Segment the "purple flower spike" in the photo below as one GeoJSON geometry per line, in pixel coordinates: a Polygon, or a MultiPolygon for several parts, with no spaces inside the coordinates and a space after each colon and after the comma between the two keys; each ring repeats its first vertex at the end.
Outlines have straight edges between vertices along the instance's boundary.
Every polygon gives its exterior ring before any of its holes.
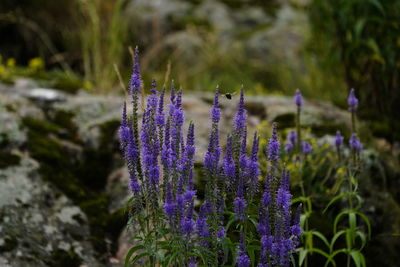
{"type": "Polygon", "coordinates": [[[238,247],[238,252],[237,261],[238,267],[249,267],[251,263],[249,258],[246,252],[243,235],[243,233],[241,233],[240,241],[238,247]]]}
{"type": "Polygon", "coordinates": [[[358,102],[359,102],[355,95],[355,91],[353,87],[350,91],[348,98],[348,103],[350,111],[354,112],[354,110],[355,112],[358,106],[358,102]]]}
{"type": "Polygon", "coordinates": [[[129,126],[128,125],[126,111],[126,105],[124,102],[122,116],[122,121],[119,130],[119,135],[121,147],[121,148],[122,153],[125,149],[131,137],[130,130],[129,126]]]}
{"type": "Polygon", "coordinates": [[[339,150],[341,146],[342,146],[344,138],[341,134],[342,133],[338,130],[336,133],[335,142],[334,142],[336,147],[337,147],[339,150]]]}
{"type": "Polygon", "coordinates": [[[301,110],[301,108],[303,105],[303,98],[300,90],[298,88],[295,93],[294,100],[295,103],[299,110],[300,108],[301,110]]]}
{"type": "Polygon", "coordinates": [[[140,192],[141,189],[139,184],[136,178],[131,178],[129,183],[131,190],[134,195],[140,192]]]}
{"type": "Polygon", "coordinates": [[[139,50],[136,46],[134,54],[134,60],[133,71],[130,83],[130,94],[133,95],[140,91],[141,83],[141,78],[139,66],[139,50]]]}
{"type": "Polygon", "coordinates": [[[275,123],[273,123],[273,128],[272,135],[269,141],[268,154],[268,160],[271,161],[275,162],[279,161],[279,141],[277,135],[277,124],[275,123]]]}
{"type": "Polygon", "coordinates": [[[225,176],[228,180],[228,183],[232,184],[236,181],[234,181],[236,174],[236,170],[234,161],[233,157],[232,144],[232,136],[229,135],[227,138],[226,150],[226,154],[224,159],[223,166],[225,176]]]}
{"type": "Polygon", "coordinates": [[[234,211],[238,220],[244,221],[245,219],[245,214],[246,202],[244,198],[240,197],[236,197],[234,203],[234,211]]]}
{"type": "Polygon", "coordinates": [[[182,234],[186,236],[190,236],[193,233],[194,229],[195,223],[191,218],[187,217],[186,217],[182,219],[181,224],[181,230],[182,234]]]}
{"type": "Polygon", "coordinates": [[[211,112],[211,119],[213,123],[218,123],[220,120],[220,116],[219,99],[219,94],[218,87],[215,91],[214,100],[211,112]]]}
{"type": "Polygon", "coordinates": [[[223,239],[224,238],[226,234],[225,232],[225,228],[222,226],[221,225],[217,232],[217,236],[219,239],[223,239]]]}
{"type": "Polygon", "coordinates": [[[293,144],[291,143],[287,143],[285,146],[285,152],[290,153],[292,150],[293,152],[293,144]]]}
{"type": "Polygon", "coordinates": [[[302,144],[302,151],[304,155],[306,155],[312,152],[312,147],[310,143],[303,141],[302,144]]]}
{"type": "Polygon", "coordinates": [[[293,145],[295,145],[297,141],[297,136],[295,132],[295,131],[292,130],[289,134],[288,137],[289,142],[293,145]]]}
{"type": "Polygon", "coordinates": [[[241,90],[239,103],[238,108],[238,110],[235,116],[234,123],[234,130],[235,134],[241,136],[241,134],[245,131],[246,127],[247,113],[245,108],[244,99],[244,89],[242,86],[241,90]]]}
{"type": "Polygon", "coordinates": [[[160,129],[163,129],[165,125],[165,121],[164,106],[164,102],[165,88],[163,88],[159,97],[158,103],[158,107],[156,119],[157,124],[160,129]]]}
{"type": "Polygon", "coordinates": [[[166,198],[164,206],[164,210],[167,217],[170,221],[171,223],[173,220],[173,218],[175,214],[176,206],[174,201],[173,198],[171,187],[172,186],[168,183],[166,187],[166,198]]]}
{"type": "Polygon", "coordinates": [[[215,92],[214,100],[214,104],[212,107],[211,112],[212,126],[210,135],[208,148],[205,157],[204,164],[204,168],[212,175],[218,175],[218,168],[220,159],[221,149],[219,145],[219,130],[218,125],[220,118],[220,108],[218,107],[219,103],[218,98],[219,96],[218,87],[215,92]]]}
{"type": "Polygon", "coordinates": [[[155,93],[158,91],[156,89],[157,85],[155,77],[154,79],[153,77],[151,85],[152,89],[150,91],[151,93],[155,93]]]}
{"type": "Polygon", "coordinates": [[[301,204],[297,206],[296,213],[293,220],[293,224],[291,228],[291,232],[293,236],[300,237],[302,230],[300,224],[300,218],[302,209],[302,205],[301,204]]]}
{"type": "Polygon", "coordinates": [[[350,141],[349,139],[349,144],[351,148],[357,152],[360,152],[363,148],[363,146],[356,134],[357,133],[353,133],[351,136],[350,141]]]}

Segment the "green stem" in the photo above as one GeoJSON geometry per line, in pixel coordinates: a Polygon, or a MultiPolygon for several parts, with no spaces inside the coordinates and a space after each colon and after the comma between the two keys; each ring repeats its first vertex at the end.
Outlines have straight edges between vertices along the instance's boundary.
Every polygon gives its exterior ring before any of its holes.
{"type": "Polygon", "coordinates": [[[356,133],[356,119],[355,112],[353,111],[351,111],[351,123],[352,133],[356,133]]]}
{"type": "Polygon", "coordinates": [[[296,117],[296,122],[297,138],[297,151],[300,156],[301,150],[301,133],[300,116],[301,112],[300,107],[298,107],[296,117]]]}

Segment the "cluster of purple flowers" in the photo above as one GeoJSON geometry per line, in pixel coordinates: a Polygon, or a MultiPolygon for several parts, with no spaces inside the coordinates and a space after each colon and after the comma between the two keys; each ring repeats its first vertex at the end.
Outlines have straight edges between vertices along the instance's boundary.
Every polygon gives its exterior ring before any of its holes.
{"type": "MultiPolygon", "coordinates": [[[[363,149],[363,145],[357,135],[355,127],[355,114],[357,110],[359,101],[356,96],[355,94],[355,90],[352,88],[349,93],[348,100],[349,111],[351,112],[352,122],[352,132],[349,141],[349,146],[354,156],[357,156],[363,149]]],[[[340,159],[341,153],[341,152],[344,142],[344,137],[342,136],[340,131],[338,130],[335,137],[334,141],[334,145],[336,148],[340,159]]]]}
{"type": "MultiPolygon", "coordinates": [[[[260,254],[259,267],[280,266],[289,266],[290,256],[299,243],[300,236],[302,232],[300,225],[300,220],[301,206],[298,207],[296,214],[292,220],[290,207],[292,196],[290,192],[290,172],[284,167],[281,175],[277,178],[277,166],[279,166],[279,157],[269,157],[270,167],[266,179],[264,191],[262,195],[261,204],[259,208],[259,220],[258,231],[261,238],[261,249],[260,254]]],[[[279,151],[279,143],[277,145],[276,126],[274,125],[273,133],[269,145],[269,151],[279,151]]],[[[295,140],[292,135],[291,141],[295,140]]]]}
{"type": "Polygon", "coordinates": [[[294,96],[294,103],[297,108],[297,120],[296,124],[297,128],[297,133],[293,130],[291,131],[287,137],[287,141],[285,147],[285,149],[286,153],[290,154],[291,153],[297,148],[299,154],[300,152],[305,156],[309,154],[313,151],[313,149],[310,143],[306,141],[301,140],[300,132],[301,133],[300,117],[302,109],[303,109],[304,103],[303,97],[300,90],[298,89],[297,89],[294,96]]]}
{"type": "MultiPolygon", "coordinates": [[[[208,148],[204,160],[204,171],[206,178],[205,199],[196,213],[195,204],[196,193],[193,182],[194,157],[196,149],[193,123],[190,123],[185,137],[183,128],[185,116],[182,105],[182,90],[176,91],[173,82],[171,86],[170,102],[165,110],[165,87],[159,93],[155,80],[152,81],[150,93],[147,100],[140,127],[138,111],[139,95],[142,84],[139,68],[138,50],[136,48],[134,67],[129,93],[132,98],[133,111],[131,116],[127,115],[126,105],[123,106],[122,121],[119,129],[121,148],[127,164],[130,176],[130,186],[134,198],[158,220],[165,220],[172,235],[182,240],[189,253],[199,246],[215,252],[218,258],[221,251],[221,244],[226,236],[224,216],[226,210],[232,210],[238,223],[244,225],[249,218],[248,207],[253,204],[260,187],[259,181],[260,173],[258,158],[260,137],[254,132],[251,151],[247,152],[247,114],[244,101],[244,89],[242,88],[237,112],[234,119],[232,134],[227,136],[226,149],[223,156],[220,144],[219,125],[221,114],[218,88],[216,89],[210,117],[211,125],[208,148]],[[161,212],[164,218],[158,218],[161,212]]],[[[299,215],[292,220],[290,208],[291,200],[289,174],[287,170],[280,171],[280,146],[277,134],[277,127],[274,123],[267,156],[271,164],[267,176],[259,207],[259,221],[260,253],[259,266],[288,266],[291,253],[296,249],[301,232],[299,215]]],[[[240,267],[250,266],[251,262],[246,250],[246,228],[241,226],[236,261],[240,267]]],[[[186,265],[196,266],[196,258],[192,253],[187,259],[186,265]]],[[[295,99],[299,108],[303,105],[301,95],[295,99]]],[[[293,131],[290,141],[293,147],[296,140],[296,135],[293,131]]]]}

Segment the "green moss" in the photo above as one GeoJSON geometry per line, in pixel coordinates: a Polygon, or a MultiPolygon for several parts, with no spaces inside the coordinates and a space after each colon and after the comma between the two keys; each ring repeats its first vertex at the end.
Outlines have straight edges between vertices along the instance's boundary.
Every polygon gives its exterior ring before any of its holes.
{"type": "Polygon", "coordinates": [[[50,259],[46,261],[50,266],[69,267],[77,267],[81,265],[82,261],[80,257],[73,251],[67,251],[59,249],[53,252],[50,259]]]}
{"type": "Polygon", "coordinates": [[[9,167],[10,166],[18,165],[20,161],[20,157],[7,152],[0,151],[0,169],[9,167]]]}
{"type": "Polygon", "coordinates": [[[62,129],[62,131],[59,131],[58,136],[80,144],[82,143],[82,142],[78,136],[78,128],[73,121],[74,115],[75,114],[71,111],[63,110],[58,110],[53,114],[48,115],[49,119],[51,123],[56,125],[62,129]]]}
{"type": "Polygon", "coordinates": [[[210,24],[207,20],[191,16],[175,17],[177,16],[173,17],[172,16],[170,23],[171,27],[175,30],[183,30],[189,25],[191,25],[203,28],[206,30],[210,30],[211,29],[211,25],[210,24]]]}
{"type": "Polygon", "coordinates": [[[295,125],[295,115],[292,113],[288,113],[286,114],[280,115],[276,117],[274,121],[277,122],[280,129],[288,128],[296,126],[295,125]]]}
{"type": "Polygon", "coordinates": [[[30,117],[26,117],[22,119],[22,123],[30,130],[36,132],[37,132],[43,135],[50,133],[57,133],[61,128],[58,126],[56,124],[40,120],[35,119],[30,117]]]}
{"type": "Polygon", "coordinates": [[[0,252],[6,252],[14,250],[17,246],[18,244],[17,238],[8,236],[4,238],[4,242],[1,246],[0,244],[0,252]]]}

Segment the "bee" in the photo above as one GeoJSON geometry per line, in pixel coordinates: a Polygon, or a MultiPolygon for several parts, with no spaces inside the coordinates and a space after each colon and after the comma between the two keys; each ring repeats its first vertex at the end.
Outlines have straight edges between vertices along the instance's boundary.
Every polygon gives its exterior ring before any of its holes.
{"type": "Polygon", "coordinates": [[[231,100],[234,95],[236,95],[237,92],[233,92],[231,93],[226,93],[224,94],[227,99],[230,100],[231,100]]]}

